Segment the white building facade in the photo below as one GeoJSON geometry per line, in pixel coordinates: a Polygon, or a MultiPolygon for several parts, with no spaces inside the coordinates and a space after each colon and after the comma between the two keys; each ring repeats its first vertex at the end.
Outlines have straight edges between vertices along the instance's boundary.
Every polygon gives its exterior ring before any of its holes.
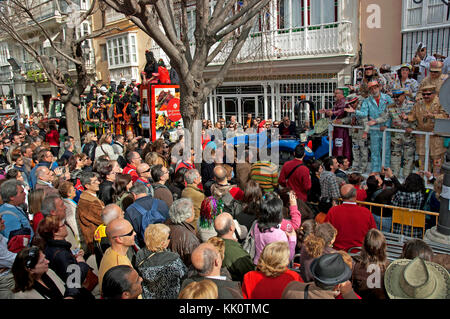
{"type": "MultiPolygon", "coordinates": [[[[302,99],[314,101],[316,109],[332,107],[334,89],[352,82],[353,66],[358,58],[359,44],[359,0],[272,0],[267,10],[261,12],[250,35],[238,56],[236,65],[232,66],[223,84],[210,95],[204,107],[204,118],[216,121],[221,118],[228,120],[234,114],[242,124],[250,112],[254,118],[279,120],[286,115],[293,118],[294,106],[302,99]]],[[[213,77],[232,49],[225,47],[209,66],[204,76],[208,78],[213,77]]],[[[157,47],[152,47],[156,57],[169,61],[163,51],[157,47]]],[[[195,22],[195,7],[188,11],[188,19],[195,22]]]]}
{"type": "MultiPolygon", "coordinates": [[[[7,34],[3,34],[3,36],[0,40],[0,80],[1,94],[5,96],[9,95],[9,89],[12,85],[12,80],[13,74],[11,66],[8,62],[8,58],[14,58],[20,67],[24,85],[24,92],[20,92],[20,110],[22,114],[30,114],[34,112],[48,113],[51,99],[57,97],[57,92],[54,86],[47,78],[40,64],[18,43],[9,38],[7,34]]],[[[66,2],[62,0],[40,0],[33,2],[35,5],[31,11],[35,18],[48,33],[55,44],[58,45],[65,41],[64,30],[64,26],[68,21],[61,13],[66,13],[73,9],[68,7],[66,2]]],[[[57,67],[60,62],[58,54],[51,46],[50,43],[34,23],[25,21],[24,25],[18,26],[18,33],[41,54],[47,55],[57,67]]],[[[92,40],[86,40],[83,45],[88,53],[85,58],[88,74],[92,76],[94,81],[95,69],[94,53],[92,45],[92,40]]],[[[90,0],[74,0],[73,3],[74,7],[84,13],[90,7],[90,0]]],[[[91,31],[91,23],[88,19],[79,25],[78,36],[89,34],[91,31]]],[[[75,76],[75,66],[72,62],[69,66],[69,73],[75,76]]]]}
{"type": "Polygon", "coordinates": [[[450,5],[447,4],[448,1],[436,0],[403,0],[402,43],[402,62],[406,63],[410,63],[415,55],[418,43],[421,42],[427,45],[427,52],[429,55],[438,54],[448,57],[450,54],[450,5]]]}

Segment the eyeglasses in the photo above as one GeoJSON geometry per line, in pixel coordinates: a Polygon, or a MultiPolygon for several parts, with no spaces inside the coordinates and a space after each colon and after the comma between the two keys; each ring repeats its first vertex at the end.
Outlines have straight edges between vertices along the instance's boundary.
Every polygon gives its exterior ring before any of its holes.
{"type": "Polygon", "coordinates": [[[123,237],[132,236],[134,232],[134,229],[132,229],[129,233],[122,235],[115,236],[112,238],[123,237]]]}
{"type": "Polygon", "coordinates": [[[26,268],[31,268],[31,265],[33,261],[39,253],[39,248],[35,246],[34,246],[32,247],[31,247],[28,253],[28,254],[25,259],[25,264],[26,268]]]}
{"type": "Polygon", "coordinates": [[[422,96],[430,96],[434,94],[435,93],[422,93],[422,96]]]}

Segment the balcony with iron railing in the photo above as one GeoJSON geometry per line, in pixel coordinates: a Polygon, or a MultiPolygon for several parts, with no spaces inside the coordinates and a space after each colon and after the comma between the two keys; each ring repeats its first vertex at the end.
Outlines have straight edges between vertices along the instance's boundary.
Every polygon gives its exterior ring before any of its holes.
{"type": "MultiPolygon", "coordinates": [[[[301,59],[315,57],[326,57],[346,55],[355,55],[354,46],[357,36],[353,30],[352,22],[348,21],[341,21],[339,22],[293,28],[270,30],[261,32],[251,33],[236,59],[238,63],[265,61],[271,61],[279,59],[301,59]]],[[[231,52],[232,48],[232,42],[225,46],[210,65],[219,65],[224,63],[231,52]]],[[[167,60],[167,56],[159,46],[155,43],[151,49],[157,57],[167,60]]],[[[218,43],[211,48],[211,52],[219,45],[218,43]]],[[[191,45],[191,52],[194,53],[194,45],[191,45]]]]}

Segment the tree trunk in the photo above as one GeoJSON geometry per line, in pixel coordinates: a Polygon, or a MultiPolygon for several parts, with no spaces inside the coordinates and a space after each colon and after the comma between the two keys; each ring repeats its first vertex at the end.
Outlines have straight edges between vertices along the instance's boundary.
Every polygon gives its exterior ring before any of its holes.
{"type": "Polygon", "coordinates": [[[69,101],[65,103],[66,125],[67,125],[68,135],[73,137],[75,141],[75,147],[78,152],[82,151],[81,150],[81,142],[79,124],[78,108],[69,101]]]}

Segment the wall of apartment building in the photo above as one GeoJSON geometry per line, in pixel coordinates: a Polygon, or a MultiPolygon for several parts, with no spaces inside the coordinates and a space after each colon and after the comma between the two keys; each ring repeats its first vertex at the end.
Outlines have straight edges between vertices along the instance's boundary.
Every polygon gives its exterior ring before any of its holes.
{"type": "MultiPolygon", "coordinates": [[[[101,80],[108,84],[111,78],[110,73],[110,68],[107,57],[107,39],[116,35],[132,32],[136,34],[137,58],[139,71],[143,70],[146,62],[145,57],[145,50],[150,49],[151,42],[151,38],[127,19],[121,19],[116,22],[109,23],[103,28],[117,28],[120,30],[114,30],[95,39],[94,38],[93,44],[95,52],[96,70],[96,75],[98,80],[101,80]]],[[[93,32],[102,28],[101,18],[101,14],[99,12],[93,16],[93,32]]],[[[117,83],[121,79],[115,79],[117,83]]]]}
{"type": "Polygon", "coordinates": [[[362,44],[362,64],[373,64],[378,67],[385,63],[391,65],[397,65],[401,64],[402,36],[401,32],[402,22],[402,1],[394,0],[395,1],[379,0],[360,0],[360,41],[362,44]]]}

